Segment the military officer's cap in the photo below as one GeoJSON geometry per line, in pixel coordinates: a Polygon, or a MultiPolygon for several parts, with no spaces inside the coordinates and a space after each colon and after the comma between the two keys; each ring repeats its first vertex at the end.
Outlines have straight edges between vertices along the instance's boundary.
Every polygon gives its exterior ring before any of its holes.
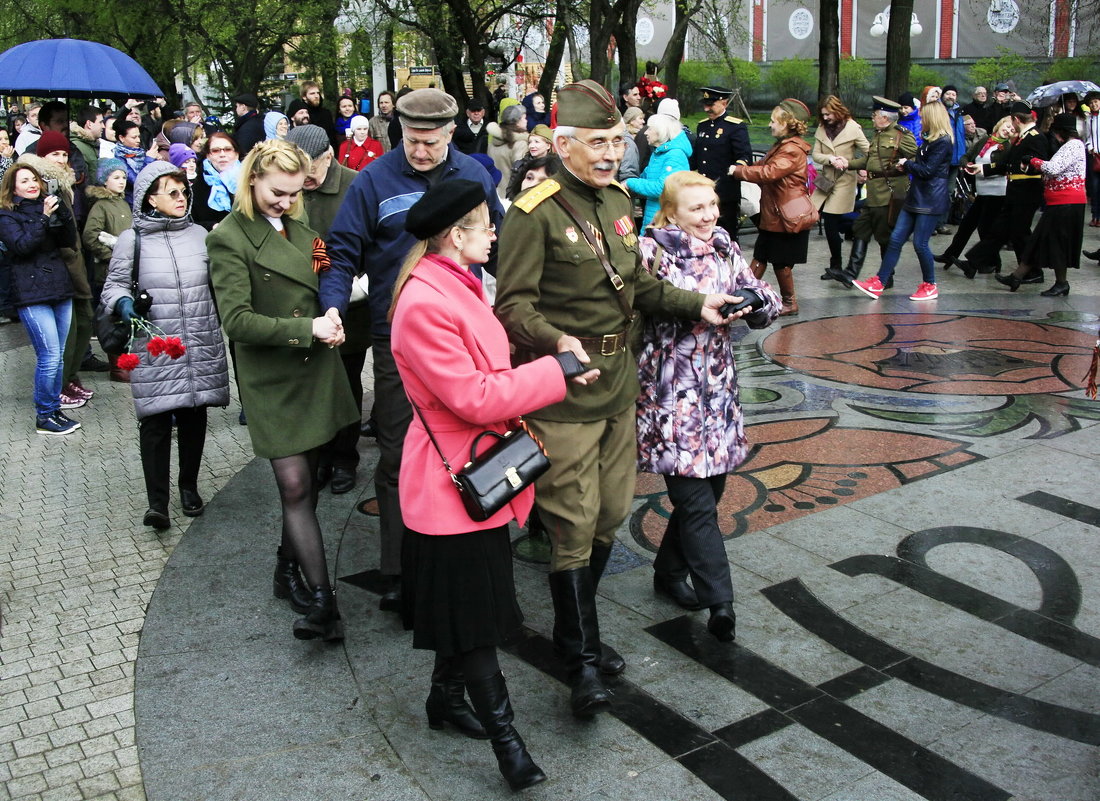
{"type": "Polygon", "coordinates": [[[719,87],[702,87],[700,90],[702,94],[702,102],[706,104],[721,100],[727,100],[731,98],[733,93],[732,90],[719,87]]]}
{"type": "Polygon", "coordinates": [[[405,95],[397,101],[396,110],[404,125],[411,128],[428,130],[442,127],[453,120],[458,113],[458,106],[453,97],[443,91],[432,88],[425,88],[415,90],[405,95]]]}
{"type": "Polygon", "coordinates": [[[404,229],[422,241],[450,228],[468,213],[486,202],[486,193],[483,187],[477,182],[465,179],[453,179],[437,183],[422,195],[407,213],[404,224],[404,229]]]}
{"type": "Polygon", "coordinates": [[[556,123],[561,126],[569,126],[594,129],[606,129],[614,127],[621,122],[621,116],[614,98],[606,88],[592,80],[583,80],[577,83],[567,84],[558,90],[556,123]]]}
{"type": "Polygon", "coordinates": [[[1033,111],[1032,104],[1025,100],[1020,100],[1012,103],[1009,114],[1022,116],[1031,114],[1033,111]]]}
{"type": "Polygon", "coordinates": [[[882,111],[896,113],[900,113],[901,106],[897,102],[881,96],[872,96],[872,111],[882,111]]]}

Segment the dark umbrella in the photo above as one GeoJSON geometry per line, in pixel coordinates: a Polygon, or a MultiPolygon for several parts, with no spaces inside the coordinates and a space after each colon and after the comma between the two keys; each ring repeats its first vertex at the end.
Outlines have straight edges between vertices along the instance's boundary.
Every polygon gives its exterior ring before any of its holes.
{"type": "Polygon", "coordinates": [[[116,49],[100,43],[73,39],[47,39],[20,44],[0,54],[0,93],[44,97],[57,96],[92,98],[113,96],[151,99],[164,94],[145,70],[132,58],[116,49]]]}
{"type": "Polygon", "coordinates": [[[1079,98],[1089,92],[1100,91],[1100,86],[1090,81],[1084,80],[1067,80],[1041,86],[1032,91],[1026,99],[1034,108],[1041,108],[1052,105],[1058,101],[1062,95],[1072,93],[1077,94],[1079,98]]]}

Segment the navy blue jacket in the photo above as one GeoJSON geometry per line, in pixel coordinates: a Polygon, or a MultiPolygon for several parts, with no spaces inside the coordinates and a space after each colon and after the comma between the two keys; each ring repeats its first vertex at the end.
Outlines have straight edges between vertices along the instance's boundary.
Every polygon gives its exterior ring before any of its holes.
{"type": "Polygon", "coordinates": [[[926,140],[921,144],[915,157],[904,164],[904,169],[912,178],[906,198],[904,208],[911,213],[941,215],[948,210],[950,197],[948,178],[954,147],[951,136],[943,136],[930,142],[926,140]]]}
{"type": "Polygon", "coordinates": [[[75,222],[65,203],[61,203],[54,215],[61,224],[49,227],[50,218],[42,213],[43,199],[28,200],[19,198],[12,210],[0,210],[0,239],[6,248],[11,272],[11,303],[15,307],[55,303],[73,297],[74,291],[68,269],[60,253],[62,247],[76,247],[77,238],[75,222]]]}
{"type": "MultiPolygon", "coordinates": [[[[365,167],[351,184],[329,231],[327,242],[331,268],[320,274],[319,294],[322,311],[335,307],[343,317],[348,306],[353,276],[367,274],[369,281],[369,303],[373,336],[390,337],[390,327],[387,317],[394,283],[404,258],[417,239],[403,229],[407,212],[430,186],[428,176],[409,165],[403,146],[399,145],[365,167]]],[[[499,227],[503,217],[503,211],[493,182],[484,166],[476,160],[462,153],[453,144],[448,147],[448,154],[440,181],[461,178],[480,183],[485,189],[491,223],[499,227]]]]}

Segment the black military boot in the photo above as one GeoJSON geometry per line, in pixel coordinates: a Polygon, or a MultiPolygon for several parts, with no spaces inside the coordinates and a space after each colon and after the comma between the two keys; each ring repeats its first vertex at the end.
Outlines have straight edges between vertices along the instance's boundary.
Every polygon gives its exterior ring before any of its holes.
{"type": "Polygon", "coordinates": [[[513,791],[525,789],[546,780],[546,775],[531,758],[522,739],[512,724],[514,717],[504,677],[499,672],[491,677],[466,681],[466,687],[475,710],[487,733],[498,761],[500,771],[513,791]]]}
{"type": "Polygon", "coordinates": [[[330,588],[313,588],[311,602],[304,616],[294,623],[293,632],[295,637],[302,640],[318,638],[331,642],[343,640],[344,632],[341,617],[336,603],[335,592],[330,588]]]}
{"type": "Polygon", "coordinates": [[[280,545],[277,554],[277,561],[273,579],[273,593],[276,598],[286,600],[292,609],[300,614],[306,613],[312,601],[312,597],[301,577],[297,561],[287,556],[280,545]]]}
{"type": "Polygon", "coordinates": [[[574,716],[587,719],[599,712],[606,710],[610,703],[610,694],[600,679],[599,668],[601,655],[595,597],[591,570],[587,566],[548,574],[555,615],[554,644],[568,671],[568,682],[572,690],[571,706],[574,716]]]}
{"type": "MultiPolygon", "coordinates": [[[[592,576],[594,592],[598,588],[599,582],[605,570],[613,546],[607,546],[594,543],[590,555],[589,566],[592,576]]],[[[610,645],[601,641],[600,671],[605,675],[618,675],[625,671],[626,663],[622,656],[610,645]]]]}
{"type": "Polygon", "coordinates": [[[836,280],[849,289],[853,287],[853,282],[859,278],[866,257],[868,242],[864,240],[856,239],[852,242],[852,247],[847,265],[840,273],[836,280]]]}
{"type": "Polygon", "coordinates": [[[475,739],[485,739],[489,737],[465,699],[465,683],[463,673],[455,667],[456,659],[450,659],[437,655],[431,681],[431,688],[425,704],[425,710],[430,728],[437,730],[444,728],[444,724],[448,723],[468,737],[475,739]]]}

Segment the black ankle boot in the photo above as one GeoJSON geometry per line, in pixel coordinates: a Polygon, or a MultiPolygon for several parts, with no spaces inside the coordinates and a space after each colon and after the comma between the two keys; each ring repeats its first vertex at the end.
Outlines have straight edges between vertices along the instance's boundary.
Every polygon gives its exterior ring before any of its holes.
{"type": "Polygon", "coordinates": [[[328,642],[339,641],[344,638],[343,624],[336,604],[335,591],[331,589],[314,588],[310,605],[304,616],[294,623],[293,632],[296,638],[305,640],[319,638],[328,642]]]}
{"type": "Polygon", "coordinates": [[[601,653],[595,595],[590,568],[586,567],[549,573],[549,580],[555,615],[555,621],[553,637],[555,648],[565,663],[571,690],[571,709],[575,717],[588,718],[610,706],[610,694],[600,679],[599,668],[601,653]]]}
{"type": "Polygon", "coordinates": [[[277,561],[273,579],[273,593],[275,598],[287,600],[288,604],[296,613],[303,614],[307,612],[312,601],[312,597],[301,577],[298,563],[293,559],[286,556],[281,546],[277,552],[277,561]]]}
{"type": "MultiPolygon", "coordinates": [[[[626,668],[625,660],[614,648],[601,640],[600,672],[606,675],[618,675],[624,672],[626,668]]],[[[599,583],[608,562],[612,547],[593,543],[589,563],[589,567],[592,574],[593,587],[594,591],[598,588],[599,583]]]]}
{"type": "Polygon", "coordinates": [[[513,726],[514,716],[503,675],[499,672],[491,677],[467,681],[466,686],[475,710],[487,733],[498,761],[500,771],[514,792],[528,788],[545,780],[547,776],[531,758],[522,739],[513,726]]]}
{"type": "Polygon", "coordinates": [[[1057,281],[1050,288],[1040,293],[1043,297],[1059,297],[1068,296],[1070,287],[1068,283],[1069,282],[1057,281]]]}
{"type": "Polygon", "coordinates": [[[730,602],[710,606],[710,616],[707,626],[709,632],[720,641],[729,642],[735,640],[736,616],[730,602]]]}
{"type": "Polygon", "coordinates": [[[430,728],[437,730],[443,729],[445,723],[449,723],[464,735],[474,739],[488,739],[488,735],[465,700],[465,682],[462,673],[453,667],[456,660],[437,656],[432,676],[430,692],[425,704],[425,710],[430,728]]]}
{"type": "Polygon", "coordinates": [[[995,280],[1006,286],[1008,286],[1011,292],[1016,292],[1019,288],[1022,282],[1012,273],[1005,275],[995,275],[995,280]]]}

